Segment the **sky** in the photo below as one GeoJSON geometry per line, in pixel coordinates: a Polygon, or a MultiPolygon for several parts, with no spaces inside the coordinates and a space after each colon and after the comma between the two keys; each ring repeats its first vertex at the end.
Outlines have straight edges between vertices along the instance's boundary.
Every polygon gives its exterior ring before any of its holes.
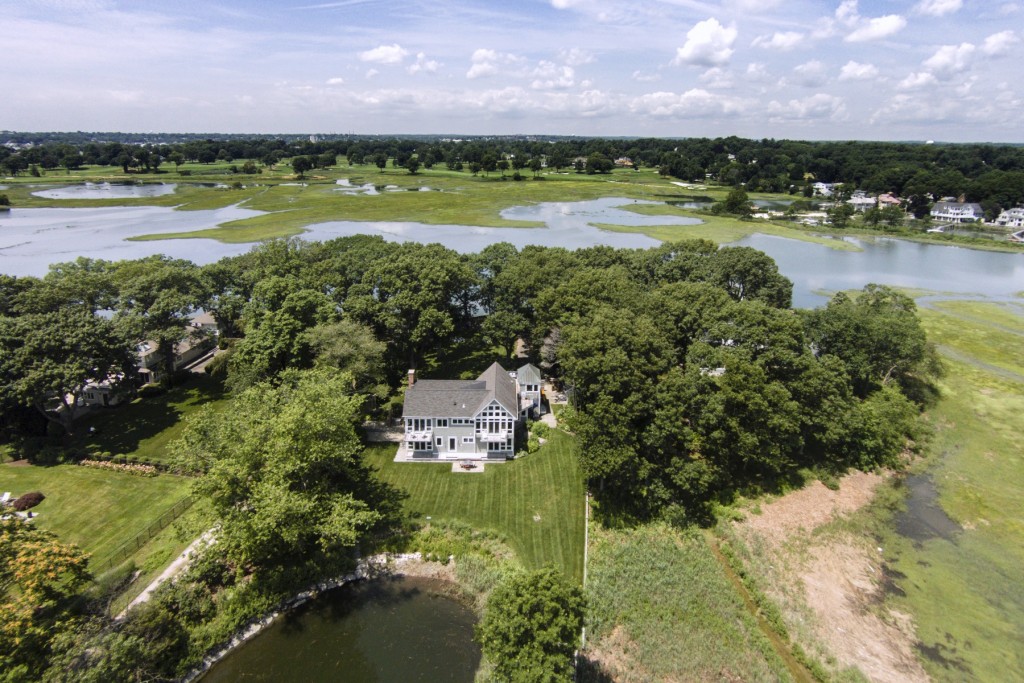
{"type": "Polygon", "coordinates": [[[1024,142],[1024,0],[435,0],[239,1],[0,0],[0,129],[28,131],[541,135],[780,138],[1024,142]]]}

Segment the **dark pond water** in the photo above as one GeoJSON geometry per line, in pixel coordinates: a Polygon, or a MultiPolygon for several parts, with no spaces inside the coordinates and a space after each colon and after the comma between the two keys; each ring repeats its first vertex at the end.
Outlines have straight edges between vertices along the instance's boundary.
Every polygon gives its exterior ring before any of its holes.
{"type": "Polygon", "coordinates": [[[201,683],[256,682],[296,683],[371,682],[472,682],[480,659],[480,650],[472,640],[475,617],[470,609],[443,595],[445,583],[430,579],[402,578],[354,583],[335,590],[291,612],[218,663],[201,679],[201,683]]]}
{"type": "Polygon", "coordinates": [[[963,529],[948,516],[938,503],[938,492],[931,476],[926,473],[908,476],[904,483],[907,493],[905,510],[897,515],[895,519],[896,530],[899,534],[916,542],[921,542],[936,538],[951,540],[963,529]]]}

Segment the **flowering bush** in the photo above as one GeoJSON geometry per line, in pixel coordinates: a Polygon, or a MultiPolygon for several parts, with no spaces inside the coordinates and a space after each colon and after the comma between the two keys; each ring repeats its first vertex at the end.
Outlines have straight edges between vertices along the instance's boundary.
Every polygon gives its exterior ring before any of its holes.
{"type": "Polygon", "coordinates": [[[150,465],[135,463],[119,463],[110,461],[96,460],[87,460],[81,460],[79,464],[86,467],[119,471],[140,476],[154,476],[158,473],[156,468],[150,465]]]}

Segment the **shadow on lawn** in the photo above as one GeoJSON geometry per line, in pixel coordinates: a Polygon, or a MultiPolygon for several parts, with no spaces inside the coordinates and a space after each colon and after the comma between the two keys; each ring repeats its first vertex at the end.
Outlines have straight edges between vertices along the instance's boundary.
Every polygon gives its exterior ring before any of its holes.
{"type": "Polygon", "coordinates": [[[76,433],[68,443],[69,449],[91,453],[104,453],[129,455],[137,452],[143,442],[178,424],[184,416],[193,412],[202,406],[221,399],[225,391],[222,382],[205,375],[195,374],[179,385],[162,394],[138,399],[126,405],[98,410],[82,418],[80,425],[76,425],[76,433]],[[90,433],[90,428],[95,428],[95,432],[90,433]]]}

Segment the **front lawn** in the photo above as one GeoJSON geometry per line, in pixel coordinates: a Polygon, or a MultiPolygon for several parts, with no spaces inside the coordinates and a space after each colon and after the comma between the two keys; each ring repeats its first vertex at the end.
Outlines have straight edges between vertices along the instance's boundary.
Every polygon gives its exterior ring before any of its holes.
{"type": "Polygon", "coordinates": [[[491,529],[504,536],[526,567],[533,568],[552,563],[577,580],[582,580],[585,508],[583,479],[572,451],[572,437],[552,430],[549,441],[537,452],[519,460],[505,463],[488,463],[483,473],[452,473],[451,463],[394,463],[396,446],[392,444],[370,446],[366,452],[367,461],[379,470],[382,479],[408,493],[405,506],[418,520],[458,520],[481,529],[491,529]]]}

